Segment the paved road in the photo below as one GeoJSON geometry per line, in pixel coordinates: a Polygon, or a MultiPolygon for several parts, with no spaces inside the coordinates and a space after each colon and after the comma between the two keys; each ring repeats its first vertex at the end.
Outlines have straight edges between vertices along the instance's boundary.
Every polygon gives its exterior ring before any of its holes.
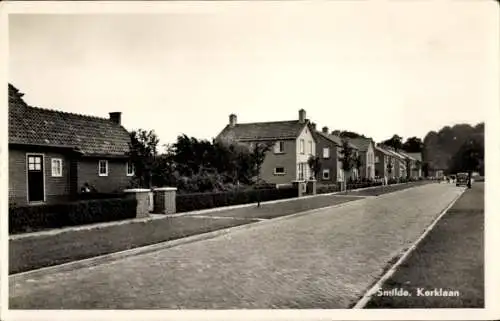
{"type": "Polygon", "coordinates": [[[46,274],[31,280],[25,276],[10,277],[10,307],[26,309],[37,308],[64,309],[135,309],[154,308],[159,309],[180,308],[197,309],[266,308],[346,308],[353,304],[382,273],[388,262],[416,239],[430,223],[463,189],[447,184],[430,184],[394,193],[347,203],[339,208],[320,210],[311,214],[274,221],[270,221],[218,237],[73,271],[46,274]]]}

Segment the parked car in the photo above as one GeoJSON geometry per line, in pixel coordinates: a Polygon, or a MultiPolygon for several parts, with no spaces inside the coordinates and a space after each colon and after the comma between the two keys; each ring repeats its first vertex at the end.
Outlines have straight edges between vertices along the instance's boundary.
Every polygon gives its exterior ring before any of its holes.
{"type": "Polygon", "coordinates": [[[457,175],[456,186],[460,186],[462,185],[467,186],[468,184],[468,180],[469,178],[467,173],[458,173],[457,175]]]}

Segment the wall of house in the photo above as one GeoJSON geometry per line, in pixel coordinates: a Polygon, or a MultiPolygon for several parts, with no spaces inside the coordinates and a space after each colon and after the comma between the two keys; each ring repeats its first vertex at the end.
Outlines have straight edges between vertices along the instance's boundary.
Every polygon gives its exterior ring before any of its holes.
{"type": "Polygon", "coordinates": [[[127,188],[132,178],[126,174],[127,169],[125,160],[108,159],[108,176],[99,176],[98,171],[98,167],[99,159],[95,158],[83,158],[78,162],[77,169],[78,177],[77,185],[78,187],[78,192],[84,184],[87,183],[96,188],[98,192],[106,193],[119,192],[127,188]]]}
{"type": "Polygon", "coordinates": [[[311,172],[308,164],[308,160],[312,155],[316,155],[316,144],[311,132],[310,131],[307,126],[306,126],[299,135],[296,141],[296,164],[297,171],[295,179],[299,179],[298,170],[298,164],[303,163],[305,164],[305,173],[304,178],[308,180],[311,176],[311,172]],[[300,153],[300,140],[304,139],[304,153],[300,153]],[[312,150],[310,150],[309,145],[310,142],[312,142],[312,150]]]}
{"type": "Polygon", "coordinates": [[[337,145],[329,140],[323,137],[318,135],[316,146],[316,156],[320,157],[321,166],[321,170],[318,176],[318,182],[326,184],[332,184],[337,182],[338,159],[337,152],[337,145]],[[323,169],[328,169],[330,173],[329,179],[323,179],[323,169]],[[323,148],[329,148],[329,157],[324,159],[323,155],[323,148]]]}
{"type": "Polygon", "coordinates": [[[375,163],[375,168],[377,172],[378,176],[383,178],[385,177],[389,178],[387,167],[388,161],[388,156],[383,153],[383,152],[376,150],[375,151],[374,155],[378,158],[378,162],[375,163]]]}
{"type": "Polygon", "coordinates": [[[375,154],[374,149],[372,144],[370,144],[367,149],[366,156],[367,161],[366,163],[365,174],[368,179],[373,179],[375,176],[375,154]]]}
{"type": "Polygon", "coordinates": [[[267,182],[273,184],[287,184],[294,180],[296,175],[295,150],[296,150],[295,141],[293,140],[283,140],[284,144],[284,153],[275,153],[274,146],[267,153],[263,163],[261,167],[261,178],[267,182]],[[275,174],[275,167],[285,167],[285,174],[275,174]]]}
{"type": "Polygon", "coordinates": [[[9,149],[9,202],[18,205],[24,205],[28,203],[27,196],[27,174],[26,155],[30,153],[37,154],[41,154],[44,156],[45,198],[47,203],[68,200],[70,192],[69,175],[69,158],[64,154],[51,151],[47,152],[31,149],[20,150],[16,149],[9,149]],[[51,158],[58,158],[62,159],[62,177],[52,177],[51,158]]]}

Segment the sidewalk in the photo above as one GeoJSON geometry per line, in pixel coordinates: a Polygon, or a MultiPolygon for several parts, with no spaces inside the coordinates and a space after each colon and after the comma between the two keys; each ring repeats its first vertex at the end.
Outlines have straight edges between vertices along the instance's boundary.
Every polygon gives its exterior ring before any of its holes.
{"type": "Polygon", "coordinates": [[[407,261],[402,264],[394,275],[382,286],[381,292],[377,292],[365,308],[484,308],[484,183],[474,183],[472,189],[467,190],[409,257],[407,261]],[[398,292],[408,291],[412,296],[398,296],[398,292]]]}

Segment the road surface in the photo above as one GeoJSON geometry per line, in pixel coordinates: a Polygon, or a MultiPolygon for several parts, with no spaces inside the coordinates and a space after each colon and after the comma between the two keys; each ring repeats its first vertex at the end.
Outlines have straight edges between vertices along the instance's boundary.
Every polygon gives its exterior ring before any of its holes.
{"type": "Polygon", "coordinates": [[[10,309],[206,309],[329,308],[349,308],[380,277],[389,262],[418,238],[424,230],[464,189],[448,184],[429,184],[393,193],[346,203],[342,207],[318,210],[311,214],[257,224],[217,237],[85,268],[62,272],[50,272],[30,278],[29,274],[9,277],[10,309]]]}

